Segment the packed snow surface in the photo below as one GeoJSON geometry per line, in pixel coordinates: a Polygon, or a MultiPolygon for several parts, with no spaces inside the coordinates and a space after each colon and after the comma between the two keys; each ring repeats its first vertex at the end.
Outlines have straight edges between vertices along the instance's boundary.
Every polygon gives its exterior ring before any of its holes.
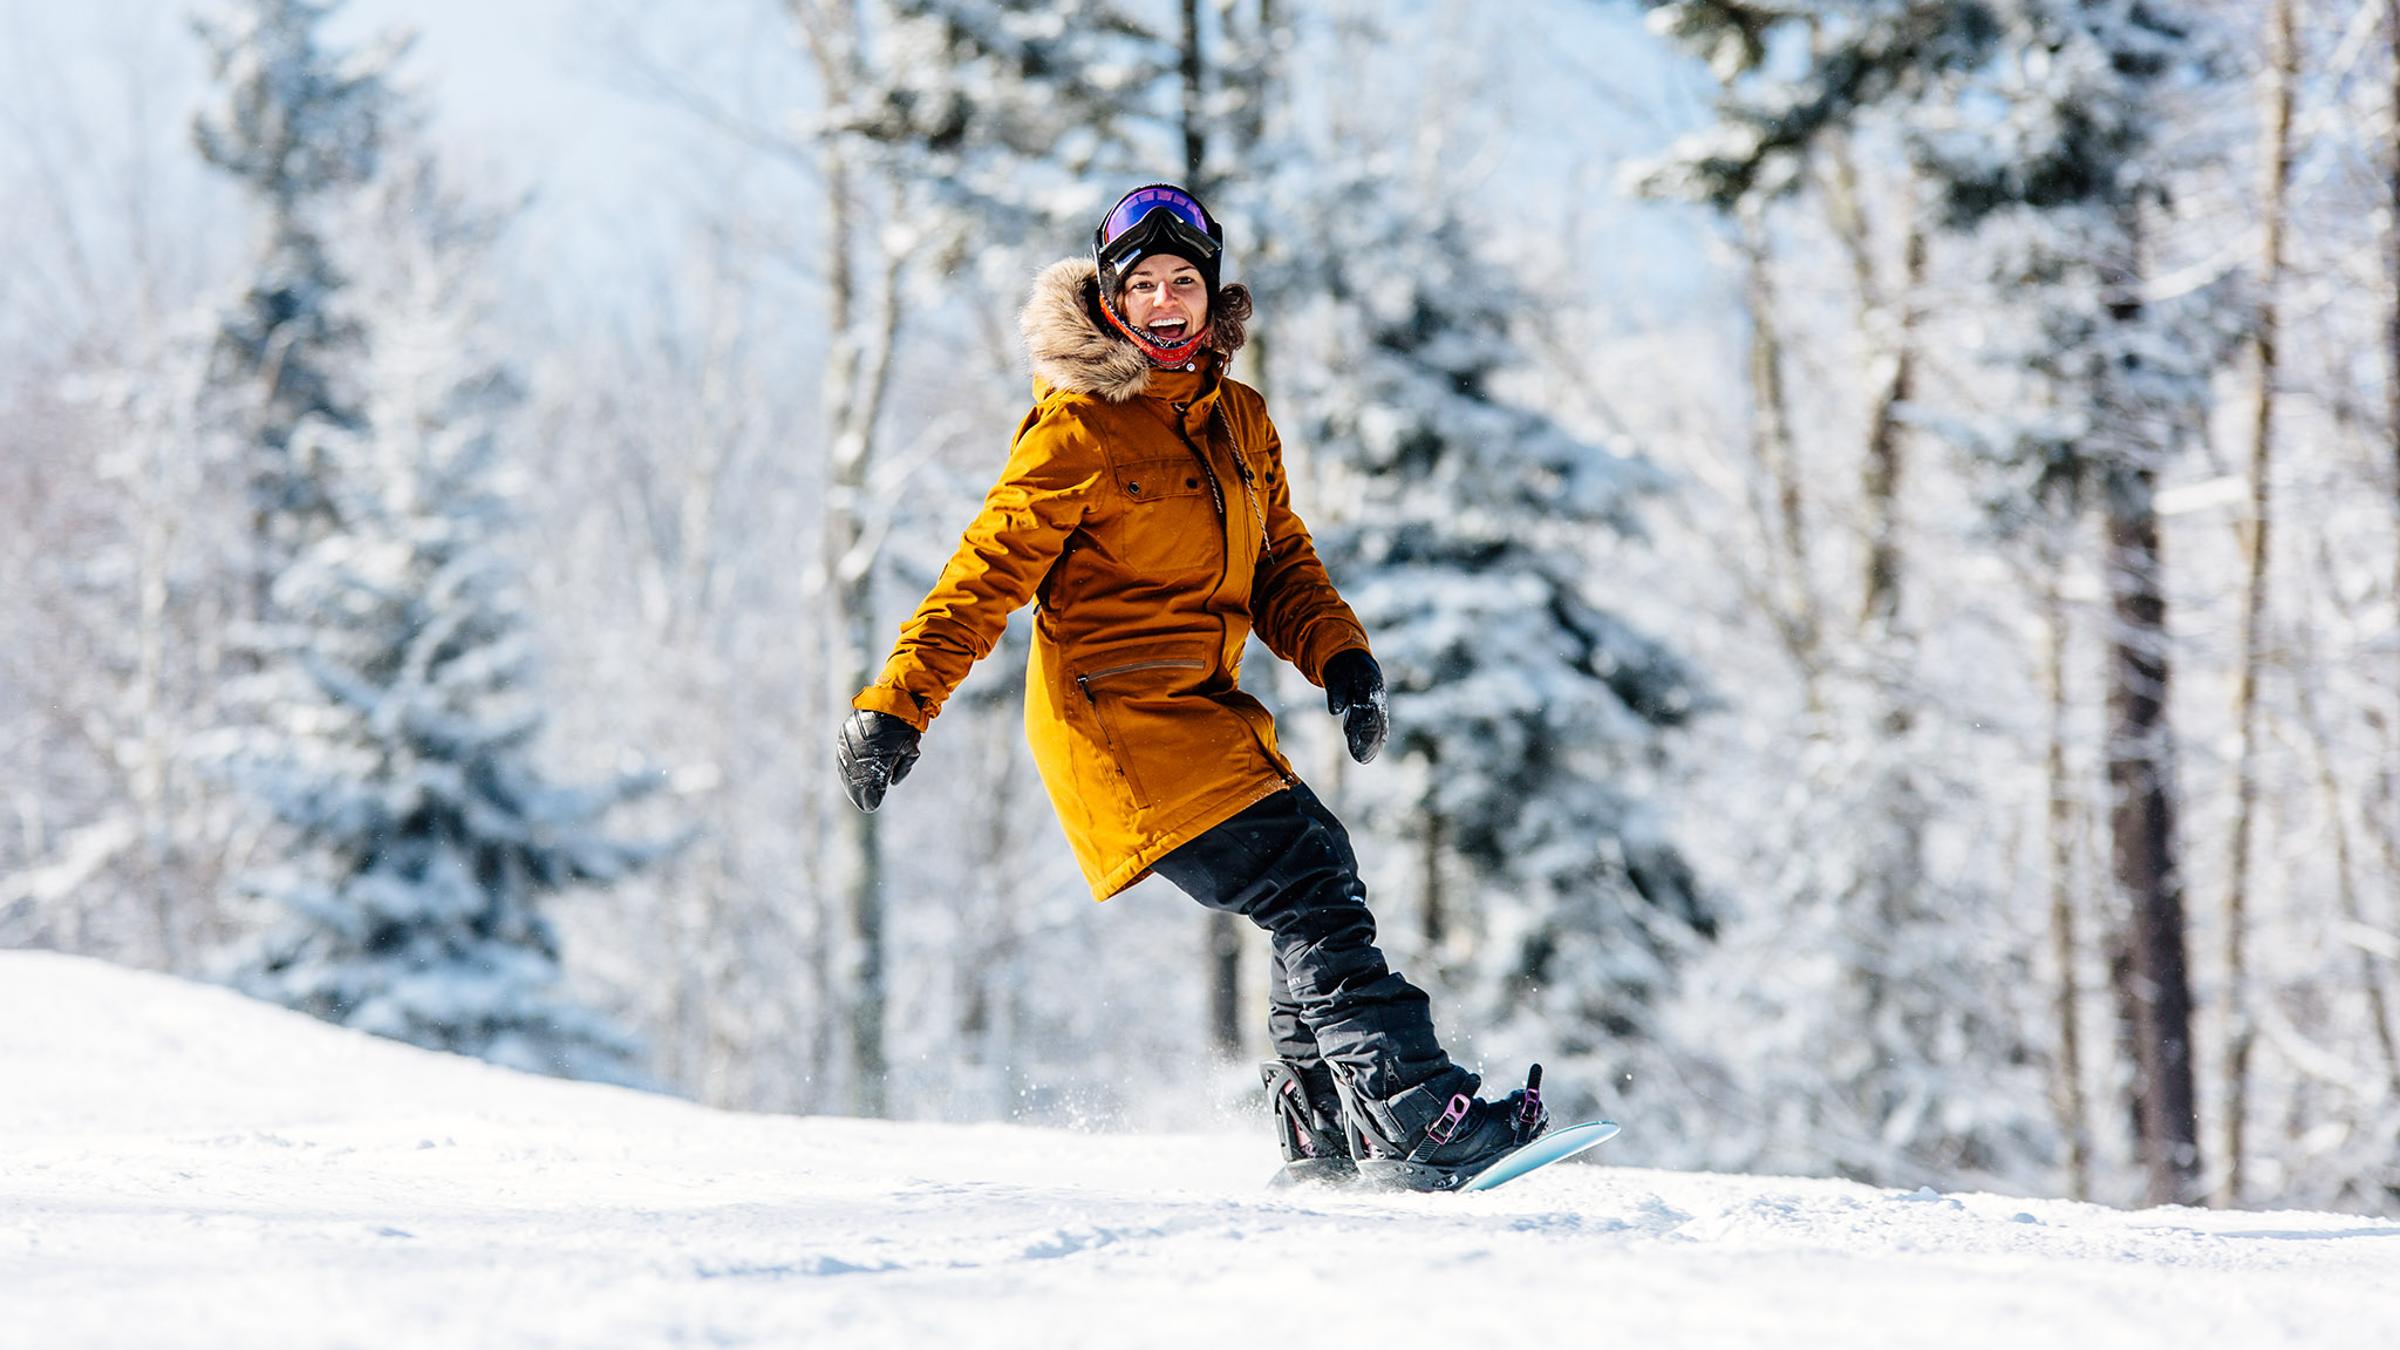
{"type": "Polygon", "coordinates": [[[1835,1181],[1671,1173],[1567,1164],[1481,1196],[1375,1196],[1270,1193],[1268,1134],[1148,1136],[728,1114],[657,1096],[524,1076],[339,1030],[213,989],[50,954],[0,953],[0,1346],[776,1345],[840,1347],[1203,1346],[1844,1347],[2400,1347],[2400,1222],[2319,1213],[2122,1212],[2064,1202],[1890,1191],[1835,1181]]]}

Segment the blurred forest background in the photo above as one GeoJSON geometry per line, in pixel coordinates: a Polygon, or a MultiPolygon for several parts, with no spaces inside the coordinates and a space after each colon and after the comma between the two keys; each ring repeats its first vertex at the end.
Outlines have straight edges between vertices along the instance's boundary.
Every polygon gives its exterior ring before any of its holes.
{"type": "Polygon", "coordinates": [[[216,979],[367,1029],[545,1071],[647,1084],[736,1109],[1180,1128],[1244,1115],[1263,1032],[1264,944],[1158,883],[1091,905],[1024,752],[1017,702],[1027,615],[932,729],[916,773],[870,818],[837,790],[830,737],[975,509],[1028,397],[1013,316],[1037,267],[1086,248],[1097,212],[1139,182],[1181,179],[1218,211],[1260,312],[1241,374],[1269,395],[1305,515],[1393,681],[1394,744],[1374,766],[1348,765],[1317,691],[1261,653],[1250,663],[1301,770],[1351,826],[1395,964],[1432,987],[1444,1032],[1503,1078],[1540,1058],[1569,1109],[1627,1121],[1618,1160],[2099,1198],[2400,1210],[2400,0],[1060,0],[529,0],[513,5],[313,0],[64,6],[5,0],[0,34],[0,939],[216,979]]]}

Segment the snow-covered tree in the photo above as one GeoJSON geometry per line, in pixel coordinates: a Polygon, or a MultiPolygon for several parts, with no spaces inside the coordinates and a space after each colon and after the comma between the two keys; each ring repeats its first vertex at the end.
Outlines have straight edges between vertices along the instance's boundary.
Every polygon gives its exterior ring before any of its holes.
{"type": "Polygon", "coordinates": [[[361,416],[340,374],[357,349],[360,334],[338,305],[343,279],[328,250],[328,216],[351,190],[374,176],[395,105],[388,74],[409,44],[396,39],[348,51],[328,43],[324,31],[340,10],[342,0],[226,0],[194,19],[214,77],[207,102],[193,120],[194,141],[203,158],[240,182],[260,215],[260,240],[254,273],[224,313],[218,337],[214,378],[229,431],[245,450],[260,613],[264,614],[271,578],[325,525],[330,507],[303,429],[312,424],[354,432],[361,416]]]}
{"type": "Polygon", "coordinates": [[[1866,5],[1763,5],[1741,0],[1670,0],[1654,6],[1660,25],[1708,55],[1728,78],[1752,69],[1789,73],[1728,101],[1712,134],[1685,150],[1671,185],[1720,203],[1788,183],[1821,141],[1877,109],[1903,112],[1911,155],[1940,191],[1946,227],[1983,247],[2005,334],[1985,346],[1995,365],[2031,381],[2026,400],[1974,439],[1999,474],[1995,503],[2014,518],[2094,507],[2102,520],[2112,615],[2107,763],[2114,872],[2129,972],[2119,989],[2138,1059],[2135,1094],[2152,1199],[2189,1198],[2198,1173],[2191,1008],[2167,693],[2171,666],[2156,486],[2170,455],[2196,432],[2208,403],[2210,374],[2229,349],[2222,298],[2207,290],[2173,303],[2149,295],[2156,219],[2169,179],[2160,136],[2173,92],[2208,55],[2191,12],[2170,0],[1885,0],[1866,5]]]}
{"type": "Polygon", "coordinates": [[[2177,4],[2125,0],[2107,5],[2028,4],[2008,16],[2008,39],[2021,59],[2002,64],[1994,84],[2009,113],[1978,127],[1972,103],[1958,131],[1933,137],[1929,152],[1959,219],[1980,224],[2002,263],[1999,278],[2025,309],[2031,329],[2022,362],[2057,410],[2008,440],[1999,466],[2014,477],[2018,500],[2049,508],[2097,507],[2111,612],[2107,769],[2113,869],[2130,973],[2120,994],[2134,1032],[2137,1120],[2152,1201],[2194,1199],[2201,1169],[2180,814],[2168,696],[2173,662],[2156,488],[2172,456],[2198,436],[2212,398],[2211,376],[2234,351],[2240,316],[2217,287],[2164,299],[2151,296],[2157,216],[2170,180],[2160,147],[2172,89],[2207,53],[2193,17],[2177,4]]]}
{"type": "Polygon", "coordinates": [[[1017,0],[885,0],[841,125],[883,150],[912,187],[968,236],[956,240],[966,253],[1037,236],[1072,237],[1070,224],[1085,221],[1109,182],[1158,170],[1158,159],[1139,153],[1146,139],[1153,143],[1172,103],[1159,97],[1161,83],[1177,77],[1180,52],[1173,36],[1121,0],[1078,0],[1065,4],[1017,0]]]}
{"type": "Polygon", "coordinates": [[[125,339],[122,347],[60,382],[65,401],[19,405],[8,419],[20,435],[8,456],[38,489],[18,494],[27,518],[10,533],[13,557],[35,598],[5,682],[20,688],[51,725],[41,738],[94,764],[94,816],[77,822],[41,878],[0,881],[0,897],[17,888],[53,912],[31,928],[36,940],[185,971],[204,952],[223,916],[208,894],[241,814],[188,754],[190,737],[221,719],[227,628],[241,617],[249,596],[240,496],[226,481],[222,443],[196,430],[211,334],[204,314],[189,311],[125,339]],[[68,917],[85,908],[113,912],[97,922],[68,917]]]}
{"type": "Polygon", "coordinates": [[[251,879],[248,888],[291,912],[240,955],[232,978],[247,991],[370,1032],[560,1076],[638,1082],[633,1042],[563,991],[559,941],[541,903],[577,884],[605,884],[664,854],[669,845],[627,841],[604,828],[610,810],[656,785],[641,772],[589,787],[559,786],[539,768],[534,745],[547,716],[534,667],[534,629],[510,547],[512,516],[503,454],[517,381],[484,337],[488,316],[475,265],[493,224],[445,193],[426,166],[414,165],[378,183],[378,268],[351,315],[368,349],[355,426],[306,423],[295,439],[321,466],[332,528],[276,579],[275,661],[260,679],[265,726],[229,754],[230,771],[297,833],[292,861],[251,879]]]}
{"type": "Polygon", "coordinates": [[[1477,252],[1463,219],[1445,210],[1411,212],[1371,171],[1330,185],[1310,247],[1324,268],[1326,333],[1351,359],[1321,366],[1297,395],[1310,417],[1295,424],[1331,500],[1347,503],[1338,523],[1320,522],[1320,545],[1371,636],[1392,688],[1394,724],[1388,763],[1345,780],[1378,836],[1412,859],[1405,870],[1424,947],[1469,999],[1470,1025],[1497,1027],[1478,1044],[1581,1066],[1560,1079],[1598,1085],[1626,1039],[1644,1036],[1680,956],[1714,929],[1711,908],[1655,813],[1647,789],[1668,732],[1706,702],[1695,671],[1612,613],[1605,582],[1608,548],[1637,536],[1636,499],[1664,487],[1664,477],[1624,447],[1594,444],[1505,392],[1507,374],[1523,361],[1511,329],[1527,303],[1517,283],[1477,252]]]}
{"type": "Polygon", "coordinates": [[[6,770],[18,821],[0,845],[0,945],[49,945],[177,971],[190,970],[223,931],[217,874],[242,825],[236,804],[185,755],[190,734],[220,724],[227,630],[248,615],[256,592],[244,460],[203,414],[226,281],[239,275],[219,228],[228,182],[187,148],[177,106],[196,60],[172,31],[156,42],[137,24],[70,59],[42,51],[42,28],[83,27],[80,11],[11,32],[11,76],[0,80],[1,251],[11,259],[0,299],[0,420],[8,428],[0,568],[13,579],[1,609],[0,744],[18,747],[6,770]]]}
{"type": "Polygon", "coordinates": [[[2040,932],[2014,915],[2007,890],[1976,869],[1935,864],[1973,851],[1989,820],[1967,768],[1986,758],[1962,701],[1921,670],[1923,644],[1952,620],[1938,598],[1922,599],[1900,524],[1928,504],[1920,488],[1903,499],[1920,433],[1911,425],[1929,261],[1922,177],[1904,167],[1880,196],[1857,147],[1893,144],[1899,119],[1874,103],[1903,81],[1923,82],[1984,50],[1953,6],[1766,7],[1703,1],[1662,6],[1652,22],[1709,63],[1721,86],[1714,121],[1640,176],[1651,195],[1697,199],[1728,219],[1745,274],[1752,473],[1760,485],[1758,575],[1742,550],[1720,561],[1770,618],[1786,662],[1743,672],[1737,699],[1753,733],[1714,750],[1733,759],[1719,771],[1769,789],[1741,794],[1748,816],[1722,860],[1733,896],[1722,943],[1696,970],[1673,1018],[1687,1076],[1709,1082],[1720,1107],[1711,1161],[1730,1166],[1833,1166],[1847,1175],[1902,1181],[1931,1174],[2019,1181],[2048,1172],[2056,1132],[2046,1118],[2040,1031],[2027,981],[2040,932]],[[1841,401],[1864,405],[1864,418],[1799,426],[1793,395],[1815,334],[1785,292],[1811,285],[1819,257],[1845,259],[1852,310],[1834,331],[1867,359],[1831,362],[1841,401]],[[1861,528],[1852,539],[1821,527],[1844,519],[1842,483],[1859,484],[1861,528]],[[1778,43],[1797,48],[1806,15],[1821,63],[1775,57],[1778,43]],[[1859,560],[1845,587],[1825,564],[1841,557],[1859,560]],[[1875,200],[1896,204],[1898,219],[1876,219],[1875,200]]]}

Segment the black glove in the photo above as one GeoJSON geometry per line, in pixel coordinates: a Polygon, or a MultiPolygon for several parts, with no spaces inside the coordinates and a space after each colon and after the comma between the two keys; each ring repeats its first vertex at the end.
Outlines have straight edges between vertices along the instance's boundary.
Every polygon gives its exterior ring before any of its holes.
{"type": "Polygon", "coordinates": [[[844,723],[838,740],[837,759],[846,793],[855,806],[868,813],[877,810],[887,789],[905,778],[919,755],[920,732],[901,718],[875,711],[862,709],[853,711],[844,723]]]}
{"type": "Polygon", "coordinates": [[[1366,650],[1353,648],[1340,652],[1328,661],[1322,673],[1329,712],[1343,716],[1349,754],[1360,764],[1372,762],[1384,744],[1390,727],[1385,683],[1378,664],[1366,650]]]}

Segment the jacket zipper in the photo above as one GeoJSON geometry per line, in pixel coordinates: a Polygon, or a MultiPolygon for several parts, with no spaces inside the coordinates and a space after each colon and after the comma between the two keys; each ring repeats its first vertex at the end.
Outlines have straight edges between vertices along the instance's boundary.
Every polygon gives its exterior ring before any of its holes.
{"type": "Polygon", "coordinates": [[[1078,675],[1075,679],[1089,702],[1096,702],[1096,696],[1090,688],[1091,681],[1144,670],[1176,668],[1189,669],[1206,669],[1206,662],[1196,658],[1160,658],[1124,664],[1078,675]]]}

